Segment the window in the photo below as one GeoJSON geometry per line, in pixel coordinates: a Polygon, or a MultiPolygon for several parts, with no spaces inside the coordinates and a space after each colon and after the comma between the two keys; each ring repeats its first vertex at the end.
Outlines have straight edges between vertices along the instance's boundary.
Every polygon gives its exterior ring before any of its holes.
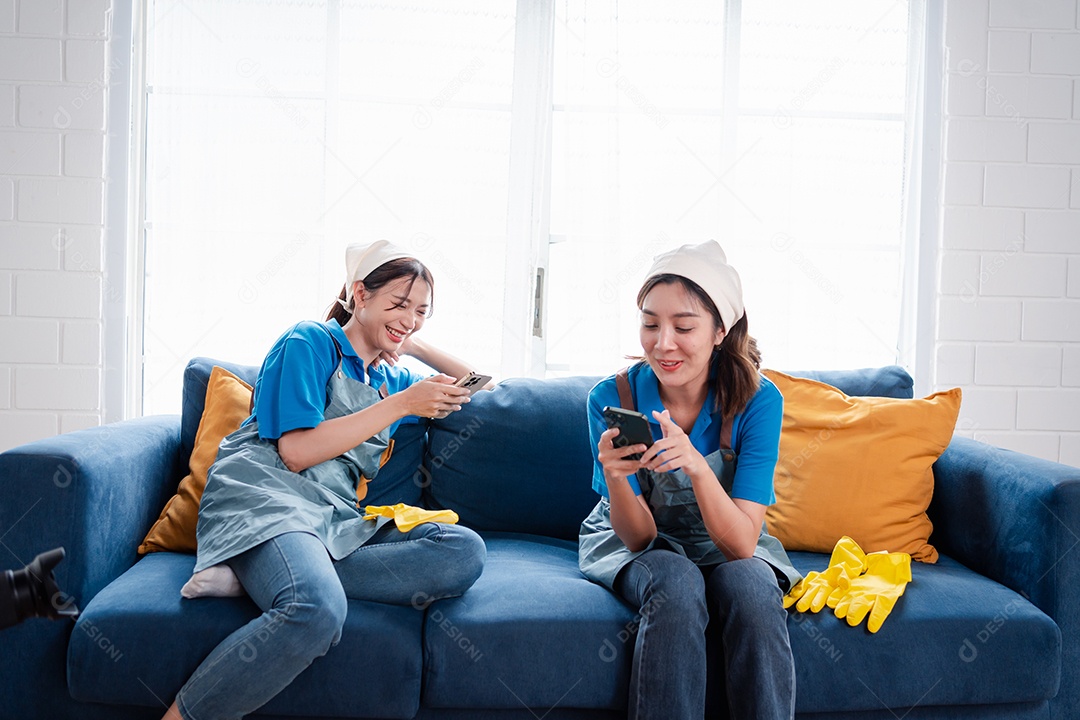
{"type": "Polygon", "coordinates": [[[398,5],[332,0],[298,3],[285,0],[153,0],[148,17],[146,72],[145,261],[143,411],[175,412],[183,365],[194,354],[256,364],[285,327],[304,318],[321,318],[342,284],[344,245],[385,237],[413,249],[433,268],[436,312],[423,331],[428,339],[498,375],[610,373],[638,348],[633,296],[653,255],[678,243],[717,238],[742,274],[751,324],[771,367],[848,367],[896,362],[904,282],[905,168],[913,104],[908,92],[909,10],[906,2],[690,2],[673,4],[567,0],[431,0],[398,5]]]}

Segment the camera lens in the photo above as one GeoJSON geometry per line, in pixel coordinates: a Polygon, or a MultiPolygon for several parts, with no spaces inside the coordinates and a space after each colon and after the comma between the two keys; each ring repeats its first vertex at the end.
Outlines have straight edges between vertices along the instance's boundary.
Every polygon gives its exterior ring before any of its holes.
{"type": "Polygon", "coordinates": [[[64,548],[56,548],[39,555],[23,569],[14,571],[8,570],[0,574],[0,629],[12,626],[32,617],[43,617],[53,619],[64,617],[77,617],[78,611],[74,604],[57,586],[52,570],[65,556],[64,548]]]}

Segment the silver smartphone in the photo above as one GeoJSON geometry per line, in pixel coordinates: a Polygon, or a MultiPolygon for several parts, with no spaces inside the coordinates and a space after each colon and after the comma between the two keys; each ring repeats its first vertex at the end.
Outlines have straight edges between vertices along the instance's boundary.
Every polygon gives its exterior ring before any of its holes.
{"type": "Polygon", "coordinates": [[[493,377],[470,372],[457,380],[453,386],[464,388],[469,391],[470,396],[478,390],[483,388],[493,377]]]}

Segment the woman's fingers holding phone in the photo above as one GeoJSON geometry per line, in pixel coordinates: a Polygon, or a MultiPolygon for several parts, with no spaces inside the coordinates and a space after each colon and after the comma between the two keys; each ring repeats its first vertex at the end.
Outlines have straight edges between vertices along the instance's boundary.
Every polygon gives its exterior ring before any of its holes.
{"type": "Polygon", "coordinates": [[[408,395],[408,404],[409,414],[430,418],[444,417],[450,413],[461,409],[462,405],[470,401],[468,390],[453,386],[454,378],[442,374],[438,374],[413,385],[403,392],[408,395]]]}
{"type": "Polygon", "coordinates": [[[629,458],[630,455],[643,453],[646,449],[645,445],[639,444],[620,447],[615,445],[615,439],[621,431],[617,428],[609,428],[602,433],[598,446],[598,459],[605,468],[616,469],[631,474],[641,467],[639,460],[629,458]]]}

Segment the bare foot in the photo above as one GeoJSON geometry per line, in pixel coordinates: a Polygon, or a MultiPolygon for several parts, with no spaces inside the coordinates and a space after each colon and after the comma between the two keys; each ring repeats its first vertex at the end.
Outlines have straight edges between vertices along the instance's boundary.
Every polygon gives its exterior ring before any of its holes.
{"type": "Polygon", "coordinates": [[[162,720],[183,720],[175,700],[172,705],[168,709],[162,720]]]}

